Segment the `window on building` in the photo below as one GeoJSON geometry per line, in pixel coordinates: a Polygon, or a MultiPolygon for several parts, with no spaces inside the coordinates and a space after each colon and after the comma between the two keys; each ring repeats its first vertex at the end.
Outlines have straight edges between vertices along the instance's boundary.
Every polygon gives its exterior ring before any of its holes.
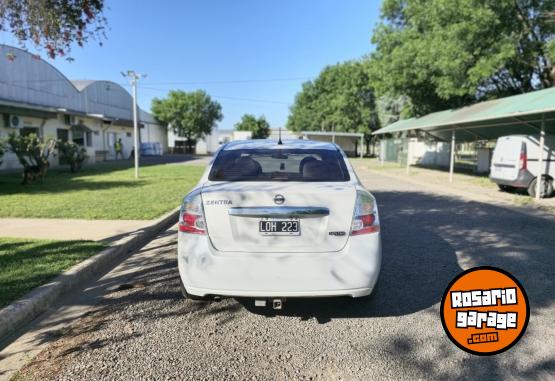
{"type": "Polygon", "coordinates": [[[72,138],[73,142],[81,146],[85,146],[85,134],[83,130],[79,129],[73,129],[72,134],[72,138]]]}
{"type": "Polygon", "coordinates": [[[88,147],[92,147],[92,133],[91,131],[87,131],[85,134],[86,142],[86,146],[88,147]]]}
{"type": "Polygon", "coordinates": [[[57,129],[57,139],[62,141],[63,142],[68,142],[69,140],[69,130],[65,129],[57,129]]]}
{"type": "Polygon", "coordinates": [[[31,134],[36,134],[38,137],[39,133],[39,128],[35,127],[24,127],[20,129],[20,135],[23,136],[27,136],[31,134]]]}

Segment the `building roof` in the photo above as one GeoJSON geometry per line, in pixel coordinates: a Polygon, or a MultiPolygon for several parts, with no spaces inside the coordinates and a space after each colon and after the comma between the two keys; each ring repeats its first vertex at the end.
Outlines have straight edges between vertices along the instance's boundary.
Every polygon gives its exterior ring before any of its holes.
{"type": "Polygon", "coordinates": [[[90,85],[96,81],[94,80],[71,80],[71,83],[76,87],[78,91],[82,91],[83,90],[90,85]]]}
{"type": "MultiPolygon", "coordinates": [[[[0,67],[0,104],[13,108],[26,109],[38,109],[44,112],[83,115],[115,121],[129,121],[133,119],[132,104],[132,98],[128,91],[115,82],[99,80],[85,80],[71,81],[52,65],[37,56],[18,48],[0,44],[0,57],[5,57],[9,55],[14,58],[10,61],[6,60],[0,67]]],[[[154,119],[151,115],[143,111],[140,115],[139,119],[144,122],[153,123],[154,119]],[[142,116],[149,120],[142,120],[142,116]]]]}
{"type": "Polygon", "coordinates": [[[267,139],[253,139],[251,140],[238,140],[227,143],[223,149],[226,150],[253,149],[313,149],[334,150],[338,149],[336,145],[332,143],[326,142],[295,139],[286,139],[281,142],[284,144],[278,144],[279,141],[267,139]]]}
{"type": "Polygon", "coordinates": [[[323,131],[302,131],[301,133],[302,135],[325,136],[337,136],[350,137],[354,137],[359,138],[364,136],[364,133],[345,132],[323,131]]]}
{"type": "Polygon", "coordinates": [[[443,140],[449,140],[454,130],[458,141],[487,140],[496,138],[504,135],[537,133],[540,129],[542,118],[545,118],[545,131],[555,133],[555,87],[528,93],[482,102],[462,108],[446,110],[429,114],[419,118],[400,120],[374,132],[374,134],[382,134],[400,132],[412,130],[422,130],[443,140]]]}

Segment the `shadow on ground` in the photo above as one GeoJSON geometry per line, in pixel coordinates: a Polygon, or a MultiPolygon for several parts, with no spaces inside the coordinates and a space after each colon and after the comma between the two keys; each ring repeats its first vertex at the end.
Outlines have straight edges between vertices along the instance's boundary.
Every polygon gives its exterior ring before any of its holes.
{"type": "Polygon", "coordinates": [[[530,298],[532,310],[552,305],[554,296],[555,259],[552,253],[555,246],[555,223],[544,219],[531,217],[489,204],[461,201],[457,199],[416,192],[374,192],[379,204],[382,227],[383,255],[382,270],[378,288],[371,297],[355,300],[337,298],[323,299],[290,299],[283,311],[260,310],[252,307],[252,301],[240,300],[241,304],[254,313],[274,315],[298,316],[305,319],[314,317],[323,323],[335,318],[352,317],[394,316],[409,314],[428,308],[439,302],[446,286],[458,274],[464,270],[458,264],[463,263],[465,268],[486,265],[499,267],[512,273],[522,282],[530,298]]]}
{"type": "MultiPolygon", "coordinates": [[[[185,317],[186,325],[179,329],[191,329],[210,316],[216,326],[245,323],[245,313],[271,317],[281,316],[332,324],[334,320],[347,318],[366,319],[365,324],[372,324],[372,317],[401,317],[422,311],[426,314],[437,315],[437,306],[448,283],[464,269],[481,265],[497,266],[513,274],[521,281],[529,296],[532,316],[554,306],[555,259],[553,255],[555,222],[525,215],[496,206],[417,192],[374,192],[379,204],[382,224],[383,262],[379,287],[371,297],[353,300],[345,298],[289,299],[283,310],[254,309],[252,299],[225,300],[221,302],[198,303],[184,300],[181,294],[175,252],[174,231],[165,232],[166,237],[146,247],[122,264],[123,268],[132,271],[131,275],[113,277],[96,283],[94,287],[109,289],[107,297],[102,297],[94,312],[80,321],[70,334],[75,340],[55,354],[57,360],[123,341],[136,339],[147,332],[126,332],[113,336],[95,334],[105,326],[142,321],[149,327],[175,323],[172,318],[185,317]],[[143,256],[148,250],[156,255],[143,256]]],[[[542,377],[553,369],[554,362],[541,360],[528,362],[517,370],[512,355],[535,358],[524,338],[517,350],[489,358],[467,357],[434,330],[428,338],[411,338],[408,327],[380,345],[384,356],[417,374],[425,374],[431,378],[453,379],[458,377],[492,379],[507,376],[506,362],[514,369],[513,377],[542,377]],[[446,373],[441,361],[455,362],[459,374],[446,373]]],[[[529,330],[546,328],[530,325],[529,330]]],[[[51,341],[52,337],[44,336],[44,342],[51,341]]],[[[50,356],[41,361],[52,361],[50,356]]]]}

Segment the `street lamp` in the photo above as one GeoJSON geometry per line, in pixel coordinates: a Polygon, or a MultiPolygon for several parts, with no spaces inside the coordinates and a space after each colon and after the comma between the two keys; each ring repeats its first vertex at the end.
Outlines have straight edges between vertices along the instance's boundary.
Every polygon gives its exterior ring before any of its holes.
{"type": "Polygon", "coordinates": [[[139,175],[139,142],[138,127],[137,104],[137,81],[142,78],[146,78],[146,74],[139,74],[132,70],[127,70],[127,72],[121,72],[122,76],[129,78],[130,83],[132,87],[133,109],[134,138],[134,158],[135,178],[138,179],[139,175]]]}

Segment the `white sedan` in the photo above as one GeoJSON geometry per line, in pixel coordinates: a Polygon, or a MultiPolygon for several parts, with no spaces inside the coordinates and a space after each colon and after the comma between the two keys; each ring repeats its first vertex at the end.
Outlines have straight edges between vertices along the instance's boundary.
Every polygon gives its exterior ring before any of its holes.
{"type": "Polygon", "coordinates": [[[178,265],[184,295],[192,299],[212,298],[224,296],[253,297],[257,306],[265,306],[267,301],[271,301],[274,308],[280,308],[284,299],[290,297],[346,296],[361,297],[371,293],[378,279],[381,263],[380,225],[376,200],[360,183],[344,152],[336,144],[302,140],[287,140],[278,142],[270,140],[233,141],[221,147],[197,185],[183,200],[178,225],[178,265]]]}

